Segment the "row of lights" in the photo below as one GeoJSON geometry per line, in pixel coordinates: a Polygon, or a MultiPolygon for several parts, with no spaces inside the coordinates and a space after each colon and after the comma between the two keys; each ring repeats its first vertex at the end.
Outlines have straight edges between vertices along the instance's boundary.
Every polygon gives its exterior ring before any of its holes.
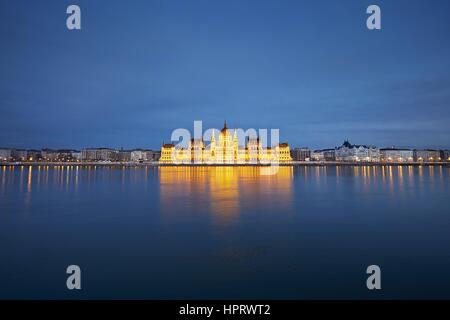
{"type": "MultiPolygon", "coordinates": [[[[68,162],[80,162],[80,160],[61,159],[57,159],[57,161],[68,162]]],[[[48,158],[46,159],[37,159],[37,161],[41,161],[43,160],[48,161],[52,161],[48,158]]],[[[34,160],[33,157],[29,157],[27,160],[27,161],[32,161],[34,160]]],[[[8,158],[0,158],[0,160],[4,161],[8,161],[8,158]]],[[[26,161],[26,160],[25,158],[21,158],[18,160],[22,161],[26,161]]]]}

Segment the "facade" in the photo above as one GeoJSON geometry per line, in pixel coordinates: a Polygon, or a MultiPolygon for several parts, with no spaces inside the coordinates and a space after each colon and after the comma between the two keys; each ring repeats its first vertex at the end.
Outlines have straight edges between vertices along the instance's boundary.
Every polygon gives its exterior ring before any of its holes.
{"type": "Polygon", "coordinates": [[[146,155],[145,151],[141,149],[136,149],[138,150],[132,150],[130,156],[131,161],[136,162],[141,162],[146,161],[146,155]]]}
{"type": "Polygon", "coordinates": [[[155,161],[159,161],[160,157],[161,157],[161,153],[160,151],[150,150],[146,150],[145,153],[145,157],[146,161],[151,161],[149,162],[155,161]]]}
{"type": "Polygon", "coordinates": [[[9,149],[4,148],[0,149],[0,161],[7,161],[11,160],[12,156],[12,149],[9,149]]]}
{"type": "Polygon", "coordinates": [[[225,121],[223,129],[218,133],[218,140],[214,131],[213,131],[210,144],[206,146],[202,139],[192,139],[187,148],[178,148],[171,144],[163,144],[161,151],[160,163],[171,164],[189,164],[193,163],[202,164],[268,164],[276,162],[287,163],[291,161],[289,145],[286,143],[281,143],[273,147],[263,147],[259,137],[246,140],[245,146],[239,145],[236,129],[233,133],[227,126],[225,121]]]}
{"type": "Polygon", "coordinates": [[[81,156],[82,160],[89,161],[117,161],[118,159],[118,151],[113,149],[105,148],[93,148],[91,149],[83,149],[81,153],[81,156]]]}
{"type": "Polygon", "coordinates": [[[41,152],[42,159],[45,161],[57,161],[58,159],[58,151],[50,149],[43,149],[41,152]]]}
{"type": "Polygon", "coordinates": [[[12,158],[17,161],[23,161],[27,160],[28,153],[27,150],[19,149],[13,149],[12,152],[12,158]]]}
{"type": "Polygon", "coordinates": [[[415,149],[413,152],[414,161],[419,162],[432,162],[441,161],[440,154],[441,153],[437,150],[428,149],[422,150],[415,149]]]}
{"type": "Polygon", "coordinates": [[[72,150],[71,155],[73,161],[81,161],[81,151],[76,150],[72,150]]]}
{"type": "Polygon", "coordinates": [[[292,150],[291,151],[291,158],[295,161],[309,161],[311,158],[311,150],[308,148],[302,147],[304,148],[296,148],[292,150]]]}
{"type": "Polygon", "coordinates": [[[66,149],[62,149],[62,150],[55,151],[57,161],[75,161],[80,159],[81,155],[81,154],[79,151],[66,149]]]}
{"type": "Polygon", "coordinates": [[[336,161],[349,161],[356,162],[363,161],[372,162],[376,162],[380,161],[380,150],[373,146],[357,145],[353,145],[347,140],[339,147],[335,148],[336,161]]]}
{"type": "Polygon", "coordinates": [[[83,161],[95,161],[97,157],[96,158],[97,152],[97,150],[95,149],[83,149],[81,152],[81,157],[83,161]]]}
{"type": "Polygon", "coordinates": [[[26,160],[31,161],[37,161],[42,159],[41,151],[39,150],[27,150],[27,153],[26,160]]]}
{"type": "Polygon", "coordinates": [[[175,148],[174,144],[163,144],[162,147],[161,152],[161,156],[159,161],[162,163],[173,163],[175,155],[175,148]]]}
{"type": "Polygon", "coordinates": [[[160,157],[160,151],[159,151],[158,151],[137,149],[132,151],[131,152],[131,161],[134,162],[147,162],[158,161],[160,157]]]}
{"type": "Polygon", "coordinates": [[[311,154],[311,159],[315,161],[334,161],[336,160],[335,153],[335,149],[321,149],[319,150],[314,150],[311,154]]]}
{"type": "Polygon", "coordinates": [[[50,149],[42,149],[41,152],[41,160],[45,161],[56,162],[65,162],[65,161],[69,162],[80,161],[83,153],[77,150],[65,149],[56,150],[50,149]]]}
{"type": "Polygon", "coordinates": [[[442,161],[448,161],[446,162],[450,161],[450,150],[441,150],[441,157],[442,161]]]}
{"type": "Polygon", "coordinates": [[[380,149],[380,161],[385,162],[412,162],[414,159],[413,150],[409,149],[395,148],[382,148],[384,149],[380,149]]]}
{"type": "Polygon", "coordinates": [[[125,150],[119,150],[117,154],[117,160],[123,162],[130,162],[131,160],[131,151],[125,150]]]}

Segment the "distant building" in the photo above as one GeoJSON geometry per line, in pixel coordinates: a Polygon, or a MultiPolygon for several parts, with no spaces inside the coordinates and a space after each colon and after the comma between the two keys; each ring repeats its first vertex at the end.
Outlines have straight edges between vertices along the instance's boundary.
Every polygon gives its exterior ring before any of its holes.
{"type": "Polygon", "coordinates": [[[136,162],[141,162],[146,161],[146,153],[145,151],[141,149],[136,149],[138,150],[132,150],[131,153],[130,157],[131,161],[136,162]]]}
{"type": "Polygon", "coordinates": [[[322,149],[320,150],[314,150],[311,154],[311,159],[315,161],[334,161],[336,160],[335,153],[335,149],[322,149]]]}
{"type": "Polygon", "coordinates": [[[440,154],[439,150],[427,149],[421,150],[415,149],[413,152],[414,161],[421,162],[432,162],[441,161],[440,154]]]}
{"type": "Polygon", "coordinates": [[[122,150],[118,151],[118,160],[122,162],[130,162],[131,160],[131,151],[127,150],[122,150]]]}
{"type": "Polygon", "coordinates": [[[12,158],[16,161],[23,161],[27,160],[28,153],[27,150],[19,149],[13,149],[12,152],[12,158]]]}
{"type": "Polygon", "coordinates": [[[81,159],[84,161],[92,161],[96,160],[97,150],[93,149],[83,149],[81,152],[81,159]]]}
{"type": "Polygon", "coordinates": [[[313,150],[311,154],[311,159],[315,161],[324,161],[324,155],[323,150],[313,150]]]}
{"type": "Polygon", "coordinates": [[[295,148],[292,150],[291,151],[291,156],[294,161],[309,161],[311,158],[311,151],[309,148],[303,147],[301,148],[295,148]]]}
{"type": "Polygon", "coordinates": [[[76,150],[64,149],[59,150],[55,151],[56,155],[56,161],[66,162],[70,162],[80,160],[81,158],[81,152],[76,150]]]}
{"type": "Polygon", "coordinates": [[[413,150],[404,148],[384,148],[380,149],[380,160],[383,162],[412,162],[414,159],[413,150]]]}
{"type": "Polygon", "coordinates": [[[146,150],[141,149],[131,150],[131,161],[136,162],[146,162],[159,161],[160,157],[160,151],[146,150]]]}
{"type": "Polygon", "coordinates": [[[441,150],[441,157],[442,161],[450,161],[450,150],[441,150]]]}
{"type": "Polygon", "coordinates": [[[44,161],[57,161],[58,159],[58,151],[50,149],[42,149],[41,152],[41,156],[44,161]]]}
{"type": "Polygon", "coordinates": [[[42,158],[41,151],[39,150],[27,150],[27,153],[26,160],[31,161],[40,161],[42,158]]]}
{"type": "Polygon", "coordinates": [[[71,152],[71,156],[73,161],[81,161],[81,151],[76,150],[72,150],[71,152]]]}
{"type": "Polygon", "coordinates": [[[377,147],[373,146],[359,145],[355,145],[351,144],[347,139],[340,147],[335,148],[336,161],[354,161],[358,162],[360,161],[375,162],[380,161],[380,151],[377,147]]]}
{"type": "Polygon", "coordinates": [[[82,160],[87,161],[117,161],[119,157],[118,156],[118,151],[113,149],[105,148],[94,148],[90,149],[83,149],[81,152],[81,156],[82,160]]]}
{"type": "Polygon", "coordinates": [[[55,150],[51,149],[42,149],[41,154],[41,155],[43,161],[52,162],[66,162],[80,161],[82,157],[82,153],[78,150],[66,149],[55,150]]]}
{"type": "Polygon", "coordinates": [[[2,148],[0,150],[0,161],[8,161],[12,159],[12,149],[2,148]]]}
{"type": "Polygon", "coordinates": [[[145,153],[145,157],[146,161],[151,161],[149,162],[155,161],[159,161],[161,156],[161,151],[150,150],[146,150],[145,153]]]}

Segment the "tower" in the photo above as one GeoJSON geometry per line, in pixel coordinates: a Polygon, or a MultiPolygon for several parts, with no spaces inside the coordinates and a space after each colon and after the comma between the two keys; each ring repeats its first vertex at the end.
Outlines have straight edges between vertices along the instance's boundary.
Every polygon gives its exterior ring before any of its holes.
{"type": "Polygon", "coordinates": [[[237,131],[235,128],[234,133],[233,142],[234,158],[234,162],[237,162],[238,158],[238,142],[237,131]]]}
{"type": "Polygon", "coordinates": [[[211,161],[215,161],[216,150],[216,146],[215,133],[214,129],[212,130],[211,139],[210,149],[211,155],[211,161]]]}

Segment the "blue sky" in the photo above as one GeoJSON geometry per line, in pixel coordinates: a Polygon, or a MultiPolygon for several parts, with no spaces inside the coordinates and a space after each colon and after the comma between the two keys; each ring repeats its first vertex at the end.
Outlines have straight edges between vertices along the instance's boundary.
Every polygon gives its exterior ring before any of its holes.
{"type": "Polygon", "coordinates": [[[191,0],[187,1],[151,0],[44,1],[2,0],[0,4],[0,146],[39,148],[80,148],[94,146],[158,148],[163,140],[167,142],[174,128],[193,128],[193,120],[203,120],[205,128],[222,126],[225,119],[230,127],[249,128],[280,128],[280,139],[294,146],[308,146],[312,148],[334,147],[347,138],[353,143],[383,146],[450,147],[450,18],[450,2],[445,0],[417,1],[335,1],[191,0]],[[366,27],[366,7],[371,4],[380,5],[382,12],[382,31],[369,31],[366,27]],[[82,12],[82,31],[69,31],[66,27],[66,7],[78,3],[82,12]]]}

